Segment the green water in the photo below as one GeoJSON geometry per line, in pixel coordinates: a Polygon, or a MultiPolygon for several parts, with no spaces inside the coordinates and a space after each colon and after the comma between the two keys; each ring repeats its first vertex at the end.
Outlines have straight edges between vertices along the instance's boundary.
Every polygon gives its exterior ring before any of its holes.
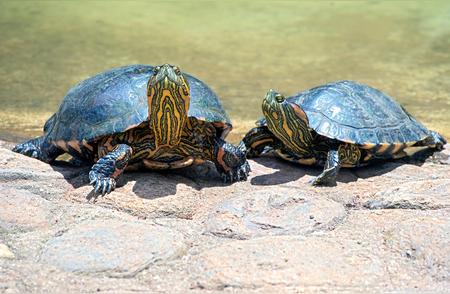
{"type": "Polygon", "coordinates": [[[40,134],[45,119],[56,110],[66,91],[78,81],[110,68],[135,63],[154,64],[171,63],[207,82],[219,95],[235,126],[230,140],[236,142],[261,114],[260,105],[265,92],[271,87],[288,95],[329,81],[351,79],[372,85],[394,97],[426,125],[450,137],[450,1],[351,1],[347,2],[243,1],[145,1],[2,1],[0,5],[0,139],[18,140],[40,134]]]}

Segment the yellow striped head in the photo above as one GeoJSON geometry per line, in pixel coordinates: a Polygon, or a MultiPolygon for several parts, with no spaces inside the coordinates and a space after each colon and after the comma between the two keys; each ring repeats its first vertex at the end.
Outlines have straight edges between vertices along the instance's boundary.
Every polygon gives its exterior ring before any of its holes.
{"type": "Polygon", "coordinates": [[[292,151],[298,154],[306,155],[310,153],[310,147],[312,143],[312,136],[309,127],[308,119],[305,112],[296,104],[286,101],[284,96],[273,90],[269,90],[264,99],[262,105],[262,110],[267,122],[267,125],[270,131],[287,147],[292,151]]]}
{"type": "Polygon", "coordinates": [[[179,144],[182,132],[188,118],[188,112],[190,101],[190,91],[188,83],[178,67],[167,64],[155,67],[153,74],[150,78],[148,84],[147,91],[149,114],[149,124],[155,136],[155,144],[157,148],[162,147],[173,147],[179,144]]]}

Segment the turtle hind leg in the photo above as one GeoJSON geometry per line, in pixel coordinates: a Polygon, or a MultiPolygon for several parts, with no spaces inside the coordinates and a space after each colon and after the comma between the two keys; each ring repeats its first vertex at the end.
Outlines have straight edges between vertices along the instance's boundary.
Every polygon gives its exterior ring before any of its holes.
{"type": "MultiPolygon", "coordinates": [[[[405,148],[402,152],[406,156],[414,160],[421,162],[425,161],[426,159],[434,154],[434,152],[442,150],[447,142],[445,138],[438,133],[430,130],[430,135],[423,140],[418,142],[410,147],[405,148]]],[[[398,158],[400,157],[395,157],[398,158]]]]}
{"type": "Polygon", "coordinates": [[[38,159],[44,162],[49,163],[53,161],[60,155],[64,153],[64,151],[56,146],[50,143],[46,140],[44,136],[42,136],[27,141],[17,145],[12,149],[12,151],[34,158],[38,159]]]}

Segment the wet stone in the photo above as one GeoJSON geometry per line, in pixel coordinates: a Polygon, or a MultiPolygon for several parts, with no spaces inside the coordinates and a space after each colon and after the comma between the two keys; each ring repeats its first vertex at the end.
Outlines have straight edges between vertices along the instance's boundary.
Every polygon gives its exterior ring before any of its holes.
{"type": "Polygon", "coordinates": [[[231,199],[224,201],[217,206],[213,213],[211,213],[206,221],[205,233],[217,236],[236,239],[247,239],[260,236],[271,235],[283,235],[290,234],[301,235],[308,234],[315,231],[326,230],[332,227],[346,216],[346,211],[342,205],[321,195],[303,191],[299,189],[277,187],[279,188],[268,188],[248,193],[244,195],[236,193],[231,199]]]}
{"type": "Polygon", "coordinates": [[[161,263],[182,256],[187,248],[182,234],[174,230],[150,223],[138,222],[126,222],[115,220],[96,220],[89,223],[80,224],[61,235],[48,241],[38,261],[55,266],[65,271],[88,273],[104,273],[113,277],[131,277],[156,262],[161,263]]]}

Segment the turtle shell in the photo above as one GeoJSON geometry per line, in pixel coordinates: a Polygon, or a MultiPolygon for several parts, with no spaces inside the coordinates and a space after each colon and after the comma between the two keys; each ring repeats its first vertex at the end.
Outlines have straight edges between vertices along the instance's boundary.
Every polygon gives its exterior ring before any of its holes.
{"type": "MultiPolygon", "coordinates": [[[[103,136],[126,131],[148,120],[148,107],[146,91],[149,78],[153,72],[153,66],[145,65],[131,65],[114,69],[98,74],[79,83],[68,91],[58,111],[46,122],[44,129],[49,141],[68,141],[75,140],[80,141],[84,140],[89,142],[103,136]]],[[[221,136],[225,137],[231,128],[231,123],[219,100],[218,96],[203,82],[189,74],[185,74],[190,87],[190,106],[187,115],[201,120],[214,123],[221,136]]]]}
{"type": "Polygon", "coordinates": [[[393,99],[380,91],[369,86],[350,81],[338,81],[307,90],[287,99],[287,101],[292,102],[300,106],[306,113],[309,121],[310,127],[320,135],[345,142],[362,145],[373,144],[388,144],[417,142],[429,136],[429,131],[393,99]]]}

